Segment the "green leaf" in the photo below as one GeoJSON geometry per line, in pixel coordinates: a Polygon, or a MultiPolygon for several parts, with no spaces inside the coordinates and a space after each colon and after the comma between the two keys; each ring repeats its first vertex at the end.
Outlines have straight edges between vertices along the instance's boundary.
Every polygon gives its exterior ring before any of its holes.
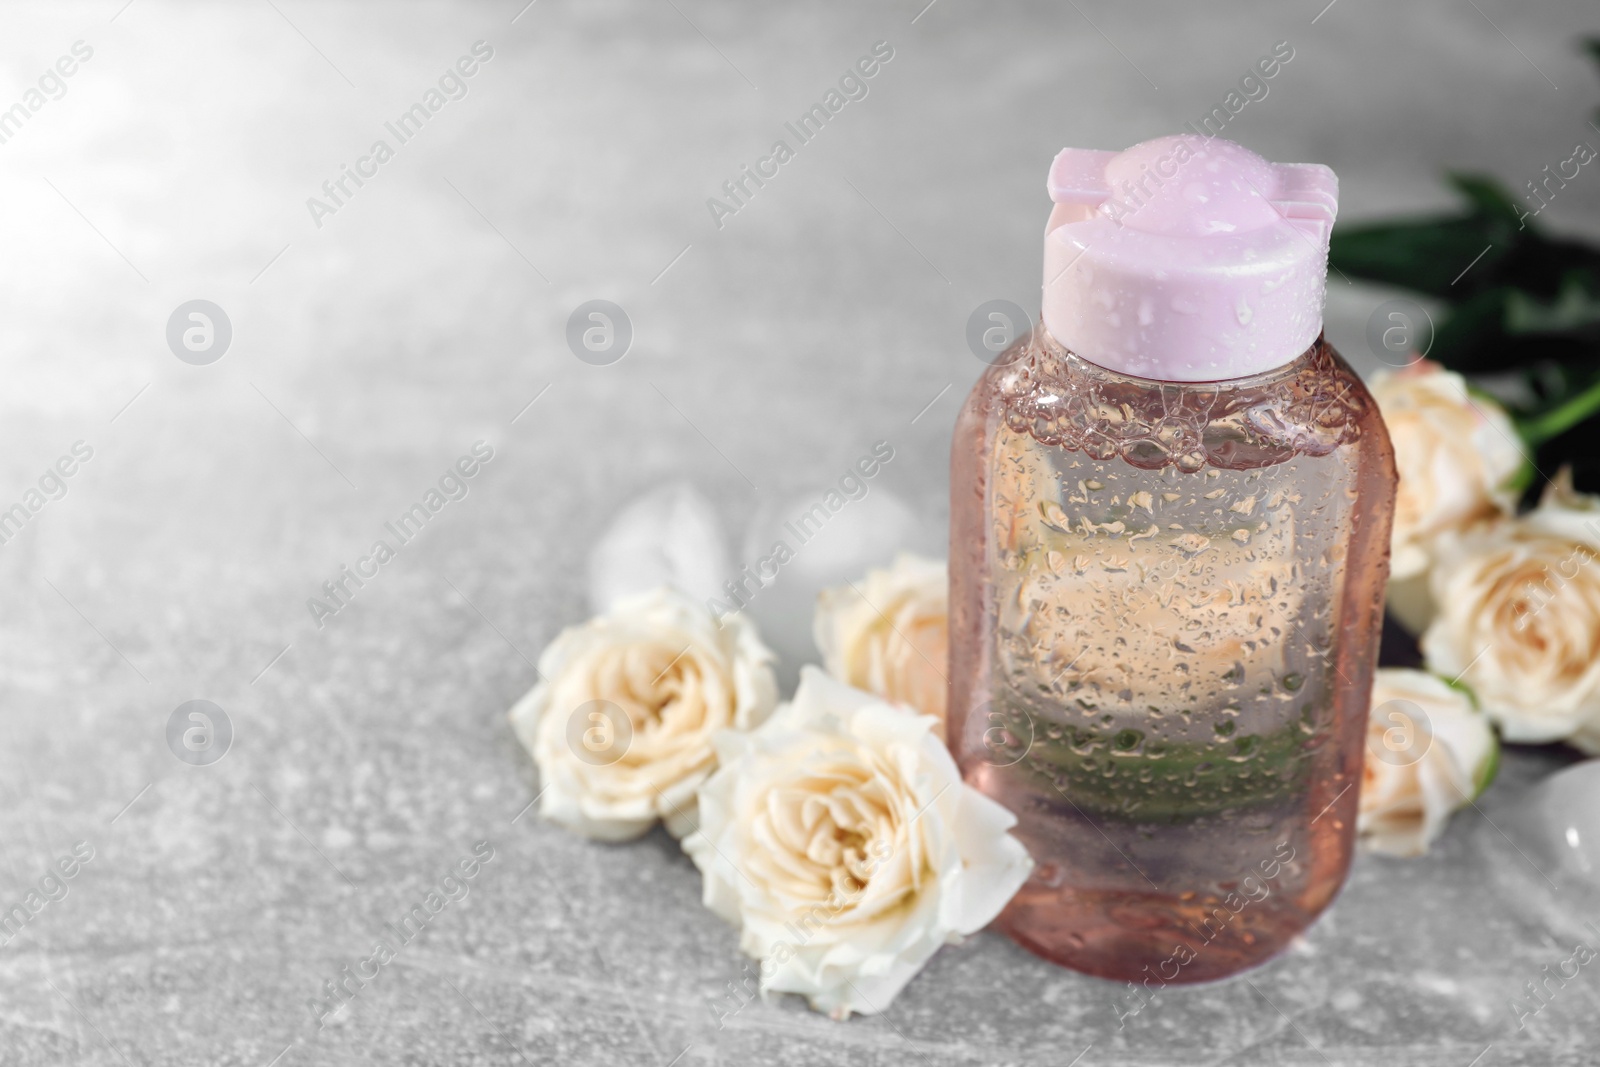
{"type": "Polygon", "coordinates": [[[1447,181],[1465,196],[1474,209],[1474,213],[1491,222],[1497,221],[1514,229],[1523,228],[1522,218],[1527,212],[1497,180],[1489,176],[1458,172],[1450,172],[1447,181]]]}
{"type": "Polygon", "coordinates": [[[1575,272],[1568,287],[1549,299],[1509,286],[1492,286],[1450,306],[1439,316],[1427,357],[1465,375],[1519,372],[1544,365],[1569,368],[1583,378],[1591,368],[1600,367],[1600,299],[1575,272]]]}
{"type": "Polygon", "coordinates": [[[1600,37],[1589,37],[1583,39],[1581,43],[1584,50],[1588,52],[1597,65],[1600,66],[1600,37]]]}
{"type": "Polygon", "coordinates": [[[1504,325],[1509,334],[1531,334],[1600,333],[1600,281],[1586,271],[1570,271],[1563,279],[1559,292],[1553,300],[1541,300],[1521,291],[1511,291],[1506,298],[1504,325]]]}
{"type": "Polygon", "coordinates": [[[1600,248],[1572,241],[1547,239],[1539,234],[1518,242],[1507,257],[1498,262],[1493,282],[1554,298],[1571,274],[1578,273],[1600,279],[1600,248]]]}
{"type": "Polygon", "coordinates": [[[1473,272],[1486,271],[1508,250],[1503,244],[1497,251],[1494,245],[1496,236],[1503,237],[1501,226],[1478,217],[1428,219],[1336,229],[1330,242],[1330,265],[1348,275],[1445,298],[1467,296],[1467,290],[1453,291],[1453,284],[1470,265],[1473,272]]]}
{"type": "Polygon", "coordinates": [[[1464,299],[1497,283],[1499,264],[1526,245],[1542,241],[1527,225],[1527,212],[1498,181],[1490,176],[1452,172],[1447,179],[1466,201],[1466,214],[1416,218],[1389,223],[1337,228],[1330,243],[1330,264],[1347,274],[1403,287],[1450,300],[1464,299]]]}
{"type": "Polygon", "coordinates": [[[1447,310],[1437,328],[1427,356],[1451,369],[1463,372],[1483,372],[1516,368],[1515,355],[1507,344],[1507,336],[1503,326],[1506,306],[1512,291],[1501,287],[1483,292],[1447,310]]]}
{"type": "Polygon", "coordinates": [[[1336,228],[1330,243],[1330,264],[1346,274],[1409,289],[1458,303],[1496,287],[1523,289],[1540,296],[1554,297],[1575,272],[1583,277],[1587,292],[1600,290],[1600,248],[1575,241],[1548,238],[1534,226],[1533,217],[1492,177],[1454,172],[1448,179],[1466,201],[1467,213],[1336,228]]]}

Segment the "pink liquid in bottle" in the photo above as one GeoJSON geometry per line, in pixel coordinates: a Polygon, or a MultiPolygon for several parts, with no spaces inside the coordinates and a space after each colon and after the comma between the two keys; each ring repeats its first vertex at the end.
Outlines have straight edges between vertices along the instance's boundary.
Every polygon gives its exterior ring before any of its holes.
{"type": "Polygon", "coordinates": [[[1265,960],[1306,927],[1339,891],[1351,859],[1371,679],[1380,628],[1395,477],[1391,449],[1375,405],[1357,377],[1319,334],[1328,236],[1336,203],[1336,181],[1325,167],[1272,165],[1231,143],[1184,136],[1145,143],[1123,153],[1064,151],[1052,168],[1043,322],[984,373],[959,416],[952,457],[950,738],[967,780],[1013,810],[1037,869],[999,921],[1007,934],[1046,958],[1092,974],[1154,986],[1219,978],[1265,960]]]}

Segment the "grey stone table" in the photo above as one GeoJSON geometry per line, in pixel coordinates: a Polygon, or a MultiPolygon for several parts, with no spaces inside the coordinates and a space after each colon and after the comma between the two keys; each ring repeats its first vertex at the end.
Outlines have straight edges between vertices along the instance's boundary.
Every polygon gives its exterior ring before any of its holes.
{"type": "MultiPolygon", "coordinates": [[[[1442,206],[1441,167],[1483,168],[1519,187],[1581,139],[1599,88],[1572,44],[1592,7],[1501,0],[1207,5],[1111,3],[737,5],[701,0],[378,5],[95,0],[0,10],[0,361],[0,507],[41,505],[0,548],[0,905],[43,904],[0,949],[0,1064],[1071,1064],[1575,1064],[1596,1062],[1596,979],[1587,971],[1518,1033],[1510,1001],[1570,948],[1530,913],[1487,822],[1564,756],[1515,752],[1486,802],[1419,861],[1361,858],[1339,903],[1299,946],[1244,980],[1173,992],[1119,1030],[1116,987],[1048,966],[991,934],[942,953],[883,1017],[836,1025],[789,1001],[752,1004],[719,1023],[714,1007],[743,976],[733,932],[700,907],[697,872],[663,834],[625,848],[588,844],[521,814],[538,786],[503,717],[552,634],[583,616],[585,551],[619,505],[657,483],[694,479],[736,530],[756,508],[829,477],[875,438],[896,443],[886,485],[942,524],[949,424],[979,366],[962,341],[967,314],[991,297],[1036,304],[1045,164],[1062,144],[1119,147],[1198,119],[1280,40],[1295,56],[1228,130],[1269,157],[1335,165],[1348,217],[1442,206]],[[483,840],[494,858],[324,1029],[309,1006],[483,840]],[[479,440],[494,458],[330,618],[306,607],[479,440]],[[729,212],[707,207],[880,40],[894,53],[832,121],[729,212]],[[580,363],[564,340],[569,313],[592,298],[621,304],[634,329],[627,357],[607,367],[580,363]],[[168,719],[188,700],[214,701],[232,726],[225,759],[194,767],[168,750],[168,719]],[[174,358],[167,321],[191,299],[213,301],[232,324],[226,352],[205,366],[174,358]]],[[[1328,317],[1333,340],[1367,366],[1362,324],[1384,295],[1335,282],[1328,317]]],[[[1546,214],[1552,224],[1594,228],[1600,179],[1586,174],[1546,214]]]]}

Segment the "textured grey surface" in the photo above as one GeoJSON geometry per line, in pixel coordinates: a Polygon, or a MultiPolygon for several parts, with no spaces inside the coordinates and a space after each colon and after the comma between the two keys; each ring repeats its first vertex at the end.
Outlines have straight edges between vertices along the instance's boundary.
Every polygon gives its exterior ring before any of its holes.
{"type": "MultiPolygon", "coordinates": [[[[1118,1030],[1116,987],[1045,965],[991,934],[942,953],[884,1017],[835,1025],[792,1002],[751,1004],[719,1024],[716,1007],[742,977],[733,932],[699,907],[697,872],[662,834],[628,847],[598,847],[519,815],[538,787],[503,718],[546,640],[583,614],[582,559],[594,536],[629,494],[679,476],[702,484],[735,530],[762,503],[827,479],[875,438],[897,445],[885,484],[942,523],[949,423],[979,367],[961,338],[971,308],[997,296],[1035,307],[1045,164],[1061,144],[1120,147],[1199,117],[1275,41],[1290,39],[1297,56],[1229,131],[1273,159],[1327,161],[1341,173],[1346,217],[1442,205],[1441,166],[1489,169],[1517,187],[1584,138],[1597,85],[1572,44],[1592,5],[1350,0],[1287,4],[1030,4],[718,5],[707,1],[459,5],[101,3],[0,11],[0,107],[82,39],[95,54],[0,152],[1,508],[81,438],[95,453],[0,555],[0,901],[9,908],[80,840],[95,856],[0,954],[0,1062],[9,1064],[667,1063],[926,1064],[1576,1064],[1596,1061],[1598,980],[1588,968],[1519,1033],[1510,1001],[1572,946],[1528,910],[1530,871],[1489,825],[1558,754],[1513,753],[1500,784],[1423,860],[1360,859],[1343,898],[1300,946],[1243,980],[1169,993],[1118,1030]],[[480,438],[496,450],[464,500],[450,505],[320,631],[304,604],[480,438]],[[880,39],[896,54],[855,101],[719,231],[704,203],[880,39]],[[497,850],[476,879],[323,1031],[306,1004],[483,839],[497,850]],[[319,230],[304,205],[479,38],[495,58],[319,230]],[[580,364],[563,343],[567,314],[592,297],[620,302],[637,331],[628,357],[608,368],[580,364]],[[163,339],[171,310],[198,296],[223,306],[235,333],[224,359],[203,368],[178,362],[163,339]],[[236,740],[215,766],[179,764],[163,737],[172,709],[200,697],[226,709],[236,740]]],[[[1383,295],[1333,286],[1329,334],[1360,364],[1364,320],[1383,295]]],[[[1594,230],[1600,179],[1588,173],[1544,217],[1594,230]]]]}

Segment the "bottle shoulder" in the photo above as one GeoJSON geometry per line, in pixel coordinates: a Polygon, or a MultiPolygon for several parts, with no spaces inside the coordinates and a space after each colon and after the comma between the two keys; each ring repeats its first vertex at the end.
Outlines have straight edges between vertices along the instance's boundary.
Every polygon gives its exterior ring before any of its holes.
{"type": "Polygon", "coordinates": [[[1002,354],[978,379],[961,418],[1030,436],[1042,445],[1084,453],[1097,460],[1120,458],[1144,470],[1170,466],[1190,472],[1210,467],[1245,469],[1275,465],[1299,457],[1321,457],[1337,452],[1374,449],[1387,455],[1390,446],[1376,404],[1357,374],[1322,337],[1292,362],[1257,376],[1218,382],[1167,382],[1138,378],[1101,368],[1064,349],[1041,327],[1002,354]]]}

